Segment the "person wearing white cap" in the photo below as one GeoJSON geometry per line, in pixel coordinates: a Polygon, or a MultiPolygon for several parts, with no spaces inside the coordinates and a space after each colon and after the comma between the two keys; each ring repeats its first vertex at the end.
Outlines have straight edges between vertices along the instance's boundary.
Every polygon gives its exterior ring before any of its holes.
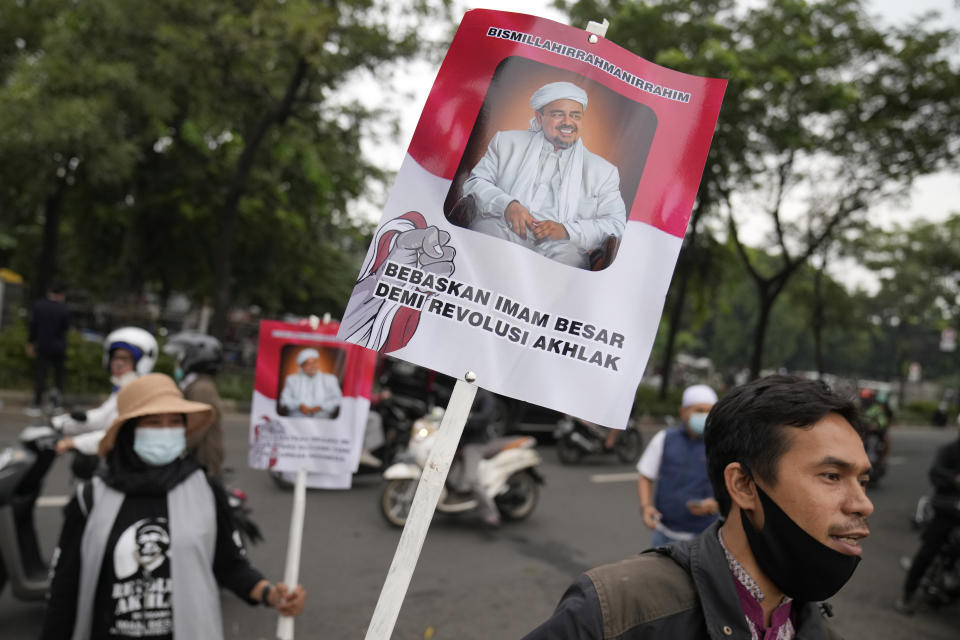
{"type": "Polygon", "coordinates": [[[576,267],[587,268],[589,252],[602,244],[608,236],[622,237],[626,221],[626,211],[619,187],[619,171],[613,164],[586,149],[580,138],[589,97],[583,89],[570,82],[553,82],[543,86],[532,95],[529,106],[535,111],[528,130],[500,131],[493,136],[486,153],[473,169],[464,184],[463,194],[474,198],[478,213],[470,224],[471,229],[520,244],[548,258],[576,267]]]}
{"type": "Polygon", "coordinates": [[[280,405],[290,416],[303,416],[330,419],[336,417],[342,400],[342,393],[338,379],[335,375],[320,370],[320,354],[315,348],[301,349],[297,356],[297,362],[301,370],[286,377],[280,399],[280,405]]]}
{"type": "Polygon", "coordinates": [[[638,463],[638,494],[643,521],[653,531],[652,546],[656,547],[676,540],[691,540],[716,520],[719,507],[714,497],[707,470],[703,433],[708,413],[717,401],[717,393],[707,385],[699,384],[687,388],[683,391],[680,414],[682,425],[661,430],[651,440],[638,463]]]}

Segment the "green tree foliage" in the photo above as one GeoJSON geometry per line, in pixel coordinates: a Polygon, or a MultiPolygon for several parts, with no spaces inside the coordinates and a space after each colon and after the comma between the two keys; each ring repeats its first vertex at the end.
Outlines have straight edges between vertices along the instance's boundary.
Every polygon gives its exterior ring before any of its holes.
{"type": "Polygon", "coordinates": [[[880,290],[864,302],[864,313],[874,327],[874,342],[870,366],[890,377],[903,376],[910,362],[920,362],[928,378],[956,377],[958,352],[940,352],[940,336],[943,329],[960,329],[960,214],[955,214],[944,222],[920,221],[909,227],[899,226],[888,232],[875,232],[859,244],[864,263],[880,275],[880,290]]]}
{"type": "MultiPolygon", "coordinates": [[[[732,57],[734,32],[732,23],[723,21],[736,7],[735,0],[664,0],[642,3],[625,0],[581,0],[574,3],[560,3],[570,14],[573,24],[583,24],[599,16],[608,16],[611,22],[607,35],[611,40],[646,59],[676,70],[701,76],[729,78],[736,65],[732,57]]],[[[689,290],[712,290],[715,272],[710,269],[710,247],[716,243],[701,221],[716,212],[730,190],[737,159],[743,154],[744,142],[736,124],[749,117],[753,106],[748,102],[730,104],[728,100],[724,105],[709,154],[667,302],[667,330],[658,352],[661,375],[660,399],[666,398],[681,319],[685,314],[689,290]]],[[[702,315],[705,308],[701,304],[695,312],[702,315]]],[[[698,294],[697,299],[702,303],[705,297],[698,294]]]]}
{"type": "MultiPolygon", "coordinates": [[[[881,28],[867,14],[862,0],[817,1],[773,0],[746,9],[722,0],[626,2],[619,0],[582,0],[568,9],[577,21],[601,15],[611,17],[610,38],[648,59],[680,71],[727,78],[728,86],[689,234],[698,234],[697,215],[702,208],[727,213],[728,231],[757,297],[750,363],[753,376],[763,367],[775,302],[813,254],[878,204],[904,191],[916,177],[949,166],[960,148],[960,81],[955,58],[956,31],[933,28],[924,20],[890,29],[881,28]],[[741,243],[741,226],[765,216],[770,231],[764,252],[755,252],[741,243]]],[[[678,264],[671,327],[681,315],[690,257],[683,258],[678,264]]]]}
{"type": "Polygon", "coordinates": [[[360,139],[396,105],[370,108],[343,97],[342,86],[362,74],[387,82],[390,66],[415,54],[422,43],[416,34],[417,20],[444,3],[418,2],[401,10],[379,0],[263,0],[191,2],[187,0],[90,0],[68,3],[0,1],[0,157],[7,159],[0,168],[0,206],[15,226],[14,243],[0,257],[36,282],[49,281],[58,258],[62,276],[101,297],[178,291],[215,300],[221,325],[230,304],[257,304],[272,313],[341,312],[365,246],[368,229],[349,215],[350,205],[382,172],[361,154],[360,139]]]}
{"type": "Polygon", "coordinates": [[[874,206],[907,188],[917,176],[942,168],[956,156],[960,125],[960,84],[950,57],[957,33],[930,29],[922,22],[886,31],[872,23],[859,0],[809,3],[796,0],[773,0],[746,13],[738,30],[740,77],[749,78],[742,97],[764,103],[763,117],[744,123],[743,136],[751,141],[741,163],[742,181],[751,188],[730,194],[730,210],[756,206],[766,211],[772,226],[772,243],[779,257],[776,267],[765,269],[751,261],[740,240],[735,216],[731,213],[730,229],[742,260],[755,285],[759,308],[752,349],[751,372],[756,376],[764,362],[765,339],[773,305],[787,283],[819,248],[874,206]]]}

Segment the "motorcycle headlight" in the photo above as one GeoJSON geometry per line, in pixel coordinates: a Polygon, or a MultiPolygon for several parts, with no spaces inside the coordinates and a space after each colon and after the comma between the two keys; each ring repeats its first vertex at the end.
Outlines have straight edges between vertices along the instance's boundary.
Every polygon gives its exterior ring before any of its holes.
{"type": "Polygon", "coordinates": [[[425,427],[420,427],[415,433],[414,439],[417,441],[421,441],[427,438],[430,434],[430,430],[425,427]]]}

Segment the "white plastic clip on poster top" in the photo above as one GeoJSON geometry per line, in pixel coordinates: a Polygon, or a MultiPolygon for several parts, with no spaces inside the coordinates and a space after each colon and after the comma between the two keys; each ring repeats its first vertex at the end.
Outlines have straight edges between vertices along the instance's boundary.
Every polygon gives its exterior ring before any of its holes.
{"type": "Polygon", "coordinates": [[[600,37],[604,37],[609,26],[609,22],[608,19],[604,19],[602,24],[594,21],[588,21],[588,24],[585,30],[592,35],[588,36],[588,41],[592,44],[596,44],[600,37]]]}

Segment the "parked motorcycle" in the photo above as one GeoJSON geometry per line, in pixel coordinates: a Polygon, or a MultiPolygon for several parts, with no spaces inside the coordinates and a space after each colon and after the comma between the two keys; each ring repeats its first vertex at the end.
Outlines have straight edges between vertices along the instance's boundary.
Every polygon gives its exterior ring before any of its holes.
{"type": "MultiPolygon", "coordinates": [[[[501,445],[495,454],[479,463],[478,476],[486,494],[492,498],[504,520],[522,520],[533,512],[539,498],[539,486],[544,481],[536,467],[543,461],[535,449],[536,441],[533,437],[499,438],[493,441],[501,445]]],[[[426,464],[430,452],[437,438],[443,410],[438,408],[414,423],[406,456],[386,469],[383,475],[386,482],[379,500],[382,516],[393,526],[402,527],[406,522],[422,471],[426,464]]],[[[462,482],[462,460],[456,459],[450,469],[436,508],[438,512],[450,514],[464,514],[477,509],[477,501],[462,482]]]]}
{"type": "Polygon", "coordinates": [[[56,457],[55,446],[60,434],[49,426],[34,426],[25,428],[16,444],[0,451],[0,593],[9,581],[14,598],[25,600],[40,600],[44,598],[49,585],[49,565],[40,552],[34,517],[34,509],[43,486],[43,480],[56,457]]]}
{"type": "Polygon", "coordinates": [[[615,453],[620,461],[630,464],[636,463],[642,452],[642,439],[639,431],[631,427],[620,431],[616,436],[612,448],[608,448],[606,444],[609,431],[603,427],[567,415],[558,422],[554,433],[558,457],[563,464],[577,464],[586,454],[596,454],[615,453]]]}

